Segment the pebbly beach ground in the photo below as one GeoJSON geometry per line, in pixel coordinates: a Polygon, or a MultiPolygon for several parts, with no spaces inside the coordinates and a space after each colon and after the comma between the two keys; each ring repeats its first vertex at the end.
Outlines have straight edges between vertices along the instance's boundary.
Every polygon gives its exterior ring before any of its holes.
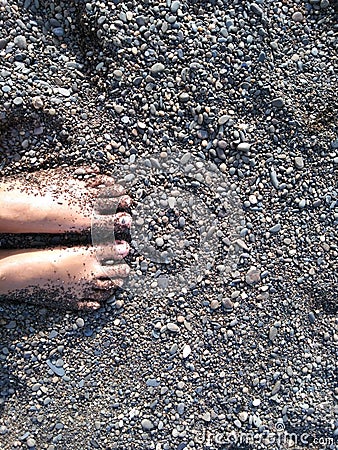
{"type": "MultiPolygon", "coordinates": [[[[68,166],[81,178],[83,165],[94,165],[124,183],[135,200],[135,244],[128,260],[135,274],[129,289],[120,290],[96,312],[57,311],[46,297],[46,307],[6,302],[0,304],[0,449],[102,450],[265,449],[336,449],[338,436],[337,301],[338,238],[337,1],[324,0],[125,1],[0,0],[0,175],[13,177],[36,170],[68,166]]],[[[45,244],[42,236],[25,237],[31,247],[45,244]]],[[[92,238],[95,244],[102,239],[94,220],[92,238]]],[[[1,236],[3,245],[16,245],[12,237],[1,236]]]]}

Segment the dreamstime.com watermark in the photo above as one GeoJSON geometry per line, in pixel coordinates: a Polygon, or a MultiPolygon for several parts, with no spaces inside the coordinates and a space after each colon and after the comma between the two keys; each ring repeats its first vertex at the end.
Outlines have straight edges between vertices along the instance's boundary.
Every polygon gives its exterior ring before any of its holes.
{"type": "Polygon", "coordinates": [[[268,430],[264,430],[263,432],[245,431],[213,432],[204,428],[198,430],[194,430],[194,439],[195,443],[200,445],[205,449],[224,449],[240,447],[265,448],[296,449],[303,448],[316,450],[329,448],[334,445],[335,441],[334,437],[328,435],[328,430],[324,431],[309,430],[305,431],[300,429],[291,431],[287,431],[283,423],[277,423],[274,427],[274,431],[268,430]]]}

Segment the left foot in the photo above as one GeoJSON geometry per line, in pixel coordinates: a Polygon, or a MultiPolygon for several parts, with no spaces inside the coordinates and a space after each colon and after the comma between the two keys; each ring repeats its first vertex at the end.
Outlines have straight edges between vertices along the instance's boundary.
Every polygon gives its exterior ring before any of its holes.
{"type": "Polygon", "coordinates": [[[118,207],[125,208],[130,206],[131,200],[124,192],[122,187],[114,184],[110,177],[96,174],[93,169],[87,169],[88,175],[93,177],[86,180],[75,179],[70,172],[63,169],[53,169],[25,175],[22,179],[5,181],[0,183],[0,233],[52,233],[79,232],[90,229],[91,223],[91,217],[94,205],[98,205],[99,210],[95,213],[106,215],[103,219],[110,221],[112,226],[130,227],[131,218],[127,213],[119,212],[108,218],[109,211],[114,213],[118,207]],[[102,187],[106,188],[100,193],[102,187]],[[106,196],[100,199],[100,195],[106,196]]]}

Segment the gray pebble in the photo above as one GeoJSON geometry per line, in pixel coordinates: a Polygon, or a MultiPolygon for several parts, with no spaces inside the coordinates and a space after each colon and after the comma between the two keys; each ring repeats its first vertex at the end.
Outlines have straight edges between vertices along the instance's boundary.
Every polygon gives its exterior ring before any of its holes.
{"type": "Polygon", "coordinates": [[[65,88],[59,87],[59,92],[62,96],[69,97],[71,95],[71,91],[70,90],[65,88]]]}
{"type": "Polygon", "coordinates": [[[250,269],[247,273],[245,278],[246,282],[248,285],[252,285],[260,282],[261,278],[260,277],[260,271],[256,269],[250,269]]]}
{"type": "Polygon", "coordinates": [[[301,199],[298,204],[299,208],[302,209],[306,206],[306,201],[305,199],[301,199]]]}
{"type": "Polygon", "coordinates": [[[177,411],[179,415],[180,413],[180,415],[184,414],[185,408],[185,404],[183,403],[179,403],[177,406],[177,411]]]}
{"type": "Polygon", "coordinates": [[[270,173],[270,177],[272,184],[275,188],[275,189],[279,189],[279,182],[278,180],[276,171],[272,168],[270,173]]]}
{"type": "Polygon", "coordinates": [[[185,103],[189,101],[189,94],[186,92],[184,92],[179,95],[179,99],[180,101],[185,103]]]}
{"type": "Polygon", "coordinates": [[[315,314],[311,311],[308,315],[309,320],[311,324],[314,324],[316,320],[315,314]]]}
{"type": "Polygon", "coordinates": [[[144,419],[141,421],[141,425],[144,430],[149,431],[153,429],[154,427],[154,426],[153,422],[148,419],[144,419]]]}
{"type": "Polygon", "coordinates": [[[271,105],[274,107],[278,108],[279,109],[283,107],[285,103],[284,102],[283,98],[279,97],[279,98],[274,99],[271,101],[271,105]]]}
{"type": "Polygon", "coordinates": [[[170,8],[172,13],[176,13],[180,7],[181,6],[180,2],[175,0],[171,3],[171,7],[170,8]]]}
{"type": "Polygon", "coordinates": [[[50,369],[57,375],[61,377],[63,377],[65,375],[65,371],[62,367],[58,367],[52,363],[51,362],[50,360],[47,360],[47,364],[50,369]]]}
{"type": "Polygon", "coordinates": [[[82,318],[77,318],[76,321],[76,325],[80,328],[82,328],[85,324],[84,319],[82,318]]]}
{"type": "Polygon", "coordinates": [[[279,391],[281,387],[281,381],[279,380],[278,379],[274,386],[271,392],[271,394],[272,396],[279,392],[279,391]]]}
{"type": "Polygon", "coordinates": [[[242,151],[249,151],[251,147],[251,144],[246,142],[245,142],[238,144],[237,149],[237,150],[242,151]]]}
{"type": "Polygon", "coordinates": [[[179,217],[179,221],[178,222],[180,227],[182,228],[184,227],[186,222],[184,217],[179,217]]]}
{"type": "Polygon", "coordinates": [[[276,338],[278,330],[275,326],[271,326],[270,330],[269,331],[269,340],[272,341],[276,338]]]}
{"type": "Polygon", "coordinates": [[[158,247],[162,247],[164,245],[164,241],[163,238],[159,237],[157,238],[156,238],[155,242],[158,247]]]}
{"type": "Polygon", "coordinates": [[[175,324],[171,322],[166,325],[166,326],[168,330],[175,333],[179,332],[179,328],[178,325],[175,324]]]}
{"type": "Polygon", "coordinates": [[[27,47],[27,42],[25,36],[21,35],[19,35],[14,38],[14,43],[22,50],[26,49],[27,47]]]}
{"type": "Polygon", "coordinates": [[[65,34],[65,32],[63,28],[61,27],[55,27],[54,29],[53,27],[53,31],[52,29],[54,35],[58,37],[63,37],[65,34]]]}
{"type": "Polygon", "coordinates": [[[23,102],[23,101],[22,97],[16,97],[15,99],[14,97],[13,103],[17,106],[21,105],[23,102]]]}
{"type": "Polygon", "coordinates": [[[7,43],[7,39],[3,38],[1,38],[0,41],[0,50],[4,49],[5,47],[6,49],[7,43]]]}
{"type": "Polygon", "coordinates": [[[6,426],[2,425],[0,427],[0,435],[4,435],[4,434],[8,433],[8,428],[6,426]]]}
{"type": "Polygon", "coordinates": [[[230,116],[228,115],[222,115],[218,120],[218,124],[221,125],[225,124],[230,118],[230,116]]]}
{"type": "Polygon", "coordinates": [[[250,8],[253,13],[259,16],[262,16],[263,14],[263,10],[255,3],[251,3],[250,8]]]}
{"type": "Polygon", "coordinates": [[[30,448],[31,448],[35,447],[36,443],[36,441],[32,438],[28,438],[26,442],[27,442],[27,446],[30,448]]]}
{"type": "Polygon", "coordinates": [[[281,229],[281,223],[280,225],[279,223],[275,225],[270,228],[269,231],[271,233],[278,233],[281,229]]]}
{"type": "Polygon", "coordinates": [[[293,12],[292,19],[296,22],[302,22],[304,18],[303,14],[301,12],[297,11],[294,14],[293,12]]]}
{"type": "Polygon", "coordinates": [[[150,69],[151,73],[156,74],[164,71],[165,70],[165,66],[161,63],[156,63],[152,65],[150,69]]]}
{"type": "Polygon", "coordinates": [[[304,168],[304,161],[302,156],[299,156],[295,157],[295,165],[297,169],[301,169],[304,168]]]}

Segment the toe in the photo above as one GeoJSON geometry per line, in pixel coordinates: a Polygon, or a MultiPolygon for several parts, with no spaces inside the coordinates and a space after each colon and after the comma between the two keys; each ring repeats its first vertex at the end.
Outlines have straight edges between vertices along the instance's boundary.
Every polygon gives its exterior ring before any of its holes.
{"type": "Polygon", "coordinates": [[[127,256],[129,252],[130,248],[129,244],[125,241],[115,241],[115,243],[111,245],[107,245],[97,248],[97,255],[100,261],[105,260],[120,260],[127,256]]]}
{"type": "Polygon", "coordinates": [[[123,195],[126,193],[125,188],[121,185],[115,183],[113,178],[109,176],[105,175],[98,175],[94,178],[87,181],[87,187],[100,188],[99,197],[109,198],[112,197],[118,197],[123,195]]]}
{"type": "Polygon", "coordinates": [[[132,217],[128,213],[120,212],[113,215],[93,215],[92,220],[95,225],[95,229],[102,232],[104,236],[107,232],[109,236],[114,232],[123,231],[126,229],[131,227],[132,217]]]}
{"type": "Polygon", "coordinates": [[[113,184],[111,181],[109,185],[109,183],[105,183],[101,190],[99,194],[99,197],[106,198],[120,197],[126,194],[126,190],[125,189],[122,185],[118,184],[113,184]]]}
{"type": "Polygon", "coordinates": [[[105,265],[101,266],[105,279],[106,277],[111,278],[124,278],[128,276],[130,272],[130,267],[126,264],[114,264],[112,265],[105,265]]]}
{"type": "Polygon", "coordinates": [[[118,279],[114,280],[104,279],[97,279],[95,283],[95,289],[105,291],[109,290],[109,291],[123,286],[123,280],[118,279]]]}
{"type": "Polygon", "coordinates": [[[127,209],[131,207],[132,202],[131,198],[127,195],[123,195],[119,197],[98,197],[95,202],[95,211],[100,214],[113,214],[119,209],[127,209]]]}
{"type": "Polygon", "coordinates": [[[78,310],[95,310],[101,307],[100,303],[91,301],[78,301],[76,305],[78,310]]]}

